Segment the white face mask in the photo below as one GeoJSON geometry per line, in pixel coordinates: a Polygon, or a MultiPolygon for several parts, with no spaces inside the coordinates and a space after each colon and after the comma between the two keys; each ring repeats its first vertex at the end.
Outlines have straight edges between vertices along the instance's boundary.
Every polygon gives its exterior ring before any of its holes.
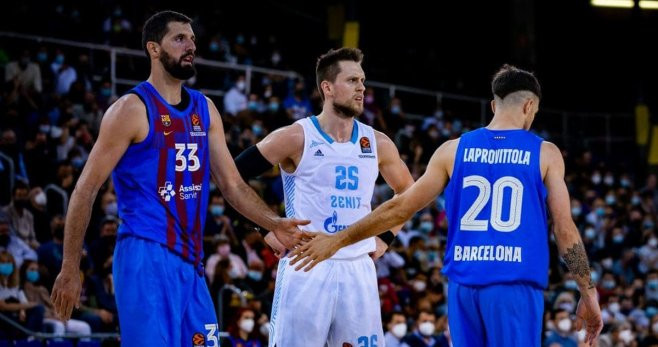
{"type": "Polygon", "coordinates": [[[572,321],[568,318],[564,318],[557,323],[557,327],[560,332],[566,333],[570,331],[572,326],[572,321]]]}
{"type": "Polygon", "coordinates": [[[34,200],[37,205],[41,206],[45,206],[47,203],[47,198],[46,194],[42,191],[35,196],[34,200]]]}
{"type": "Polygon", "coordinates": [[[426,288],[426,284],[424,281],[418,280],[413,283],[414,290],[417,292],[421,292],[425,290],[426,288]]]}
{"type": "Polygon", "coordinates": [[[618,313],[620,310],[620,304],[616,302],[612,302],[608,307],[609,310],[614,313],[618,313]]]}
{"type": "Polygon", "coordinates": [[[424,336],[431,336],[434,332],[435,331],[435,327],[433,323],[429,322],[424,322],[419,325],[419,332],[424,336]]]}
{"type": "Polygon", "coordinates": [[[246,85],[247,84],[243,81],[240,81],[236,83],[236,86],[238,90],[243,91],[245,89],[246,85]]]}
{"type": "Polygon", "coordinates": [[[391,332],[396,338],[400,339],[406,335],[407,329],[407,325],[404,323],[401,323],[394,325],[391,330],[391,332]]]}
{"type": "Polygon", "coordinates": [[[265,336],[269,336],[270,323],[268,322],[264,323],[266,324],[261,325],[260,329],[259,330],[261,334],[261,335],[265,336]]]}
{"type": "Polygon", "coordinates": [[[627,329],[620,331],[619,336],[619,337],[624,343],[629,344],[633,339],[634,338],[632,332],[628,329],[627,329]]]}
{"type": "Polygon", "coordinates": [[[251,333],[253,330],[255,323],[256,322],[252,319],[245,319],[241,321],[239,325],[240,329],[247,333],[251,333]]]}

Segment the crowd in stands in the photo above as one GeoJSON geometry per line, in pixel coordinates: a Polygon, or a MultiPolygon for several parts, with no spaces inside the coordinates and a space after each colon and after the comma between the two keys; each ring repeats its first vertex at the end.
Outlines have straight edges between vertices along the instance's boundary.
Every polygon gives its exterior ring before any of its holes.
{"type": "MultiPolygon", "coordinates": [[[[4,64],[4,81],[0,99],[0,307],[0,313],[31,330],[50,332],[60,336],[65,333],[116,332],[118,328],[112,273],[112,257],[120,222],[112,181],[108,181],[97,195],[87,233],[82,263],[83,292],[72,320],[65,323],[55,318],[49,294],[61,266],[66,205],[97,135],[104,110],[117,98],[106,76],[96,77],[107,68],[93,63],[88,55],[34,43],[12,54],[4,64]]],[[[564,151],[573,217],[580,231],[591,262],[592,279],[599,291],[605,326],[598,346],[658,346],[658,239],[656,215],[658,207],[658,177],[654,174],[639,176],[632,167],[620,167],[604,161],[595,148],[578,152],[564,151]]],[[[388,252],[376,261],[383,320],[387,346],[451,346],[446,299],[448,280],[440,274],[446,242],[447,226],[444,202],[441,197],[407,222],[388,252]]],[[[221,341],[225,345],[266,345],[278,260],[250,223],[237,214],[212,184],[204,235],[205,273],[222,329],[232,336],[221,341]]],[[[247,94],[245,75],[235,75],[227,83],[224,96],[216,102],[222,115],[229,148],[233,157],[276,129],[320,111],[320,98],[312,80],[290,79],[266,75],[253,82],[247,94]]],[[[365,97],[365,110],[360,120],[391,136],[415,179],[421,175],[433,151],[442,143],[478,126],[437,105],[422,119],[406,117],[403,99],[394,97],[386,99],[368,87],[365,97]]],[[[550,286],[545,292],[544,346],[583,346],[584,333],[574,329],[578,287],[560,261],[551,236],[550,286]]],[[[265,61],[238,47],[258,44],[243,35],[231,43],[218,34],[205,43],[209,58],[232,62],[265,61]]],[[[283,188],[276,167],[250,183],[273,209],[283,214],[283,188]]],[[[110,43],[119,43],[123,33],[135,36],[135,24],[121,18],[120,10],[102,24],[110,43]]],[[[374,206],[393,196],[391,191],[381,179],[375,190],[374,206]]],[[[0,340],[26,337],[0,320],[0,340]]],[[[265,50],[273,68],[282,62],[282,52],[265,50]]]]}

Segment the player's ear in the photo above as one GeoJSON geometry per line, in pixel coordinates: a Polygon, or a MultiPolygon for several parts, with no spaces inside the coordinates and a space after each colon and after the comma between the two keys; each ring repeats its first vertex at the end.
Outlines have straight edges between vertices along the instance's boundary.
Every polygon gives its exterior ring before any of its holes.
{"type": "Polygon", "coordinates": [[[528,114],[533,113],[534,109],[535,101],[533,98],[527,98],[523,105],[523,112],[524,114],[528,114]]]}
{"type": "Polygon", "coordinates": [[[160,53],[161,49],[160,45],[156,42],[152,41],[148,41],[146,45],[147,50],[149,53],[152,59],[157,58],[159,58],[160,53]]]}
{"type": "Polygon", "coordinates": [[[496,107],[496,103],[495,99],[493,100],[491,100],[490,104],[492,112],[495,114],[496,107]]]}
{"type": "Polygon", "coordinates": [[[327,96],[332,95],[333,95],[333,89],[331,83],[328,81],[325,80],[321,82],[320,87],[326,99],[327,96]]]}

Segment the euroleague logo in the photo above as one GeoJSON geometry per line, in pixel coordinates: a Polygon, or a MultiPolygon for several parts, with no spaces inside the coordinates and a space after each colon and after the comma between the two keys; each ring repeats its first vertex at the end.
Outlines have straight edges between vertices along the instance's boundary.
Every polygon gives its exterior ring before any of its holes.
{"type": "Polygon", "coordinates": [[[198,332],[193,335],[192,340],[193,347],[204,347],[206,346],[205,342],[205,338],[204,335],[198,332]]]}
{"type": "Polygon", "coordinates": [[[200,118],[196,113],[195,113],[191,115],[191,119],[193,131],[190,132],[190,136],[206,136],[206,132],[203,131],[200,118]]]}
{"type": "Polygon", "coordinates": [[[370,141],[368,137],[361,137],[359,142],[360,144],[362,154],[363,153],[372,153],[372,151],[370,141]]]}

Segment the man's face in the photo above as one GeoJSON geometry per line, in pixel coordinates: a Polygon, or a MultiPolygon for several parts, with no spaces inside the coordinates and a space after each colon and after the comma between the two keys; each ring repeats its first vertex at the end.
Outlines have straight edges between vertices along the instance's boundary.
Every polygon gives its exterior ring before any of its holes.
{"type": "Polygon", "coordinates": [[[163,38],[161,44],[161,51],[159,59],[165,69],[172,77],[182,80],[186,80],[192,77],[197,73],[194,65],[195,49],[196,51],[195,41],[195,36],[189,23],[173,22],[168,23],[168,32],[163,38]]]}
{"type": "Polygon", "coordinates": [[[360,64],[353,61],[339,61],[340,72],[336,77],[335,81],[332,83],[333,89],[332,101],[334,109],[340,113],[348,117],[355,117],[361,114],[364,108],[363,104],[365,88],[364,84],[365,78],[365,74],[360,64]]]}
{"type": "Polygon", "coordinates": [[[426,322],[431,322],[429,323],[435,324],[436,322],[436,317],[432,314],[422,312],[419,317],[417,324],[419,325],[426,322]]]}
{"type": "Polygon", "coordinates": [[[403,315],[399,314],[394,314],[391,319],[391,320],[388,325],[388,330],[391,330],[393,326],[406,323],[406,321],[403,315]]]}

